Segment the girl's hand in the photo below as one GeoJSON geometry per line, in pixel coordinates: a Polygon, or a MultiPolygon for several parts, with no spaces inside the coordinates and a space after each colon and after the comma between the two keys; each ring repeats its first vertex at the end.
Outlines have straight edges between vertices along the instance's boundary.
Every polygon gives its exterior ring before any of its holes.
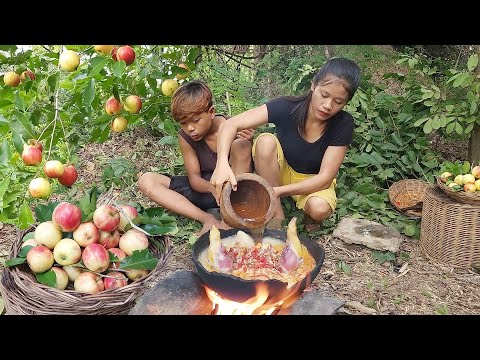
{"type": "Polygon", "coordinates": [[[237,189],[237,182],[234,174],[230,166],[227,164],[222,166],[217,165],[211,177],[210,182],[215,188],[215,193],[213,194],[215,198],[218,206],[220,203],[220,198],[223,186],[226,182],[230,181],[232,188],[235,192],[237,189]]]}
{"type": "Polygon", "coordinates": [[[250,129],[239,130],[237,133],[236,138],[240,139],[244,139],[250,141],[250,143],[253,139],[254,133],[254,129],[252,128],[248,128],[250,129]]]}

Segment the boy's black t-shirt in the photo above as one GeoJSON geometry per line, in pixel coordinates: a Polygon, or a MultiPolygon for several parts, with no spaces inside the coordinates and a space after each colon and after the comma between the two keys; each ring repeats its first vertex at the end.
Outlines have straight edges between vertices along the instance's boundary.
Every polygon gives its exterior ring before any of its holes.
{"type": "Polygon", "coordinates": [[[328,146],[347,146],[351,144],[353,136],[354,124],[353,117],[348,113],[342,110],[328,120],[326,131],[316,142],[310,143],[303,139],[299,132],[297,125],[292,116],[292,110],[298,103],[290,101],[285,98],[276,98],[266,103],[268,114],[268,122],[275,124],[277,137],[282,147],[286,161],[292,169],[299,173],[306,174],[318,174],[323,157],[328,146]]]}

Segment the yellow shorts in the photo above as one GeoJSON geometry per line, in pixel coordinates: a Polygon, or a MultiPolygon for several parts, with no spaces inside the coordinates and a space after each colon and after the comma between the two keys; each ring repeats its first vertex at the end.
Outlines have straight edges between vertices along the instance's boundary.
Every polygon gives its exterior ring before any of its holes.
{"type": "MultiPolygon", "coordinates": [[[[285,159],[282,147],[278,139],[274,134],[268,133],[262,133],[254,141],[252,149],[252,157],[255,158],[256,141],[263,136],[271,136],[275,139],[277,146],[278,162],[282,176],[281,185],[286,185],[299,182],[315,175],[309,174],[302,174],[297,172],[290,167],[285,159]]],[[[306,203],[309,198],[313,196],[319,197],[327,201],[333,212],[336,207],[337,199],[335,191],[336,179],[334,179],[329,188],[305,195],[294,195],[291,197],[295,200],[297,208],[304,209],[306,203]]]]}

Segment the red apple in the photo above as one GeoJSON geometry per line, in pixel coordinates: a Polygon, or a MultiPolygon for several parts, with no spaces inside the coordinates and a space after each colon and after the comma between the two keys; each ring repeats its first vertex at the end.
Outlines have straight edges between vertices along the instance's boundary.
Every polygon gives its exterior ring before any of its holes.
{"type": "Polygon", "coordinates": [[[150,271],[151,270],[141,269],[126,269],[126,275],[130,280],[134,281],[143,277],[147,275],[150,271]]]}
{"type": "Polygon", "coordinates": [[[64,271],[67,273],[68,277],[71,282],[74,282],[77,278],[82,272],[81,268],[80,268],[76,266],[69,265],[67,266],[63,266],[64,271]]]}
{"type": "Polygon", "coordinates": [[[36,77],[34,73],[33,72],[29,70],[26,70],[21,73],[20,78],[21,82],[25,81],[25,80],[27,77],[27,75],[29,79],[33,81],[36,77]]]}
{"type": "Polygon", "coordinates": [[[116,54],[118,48],[117,47],[113,47],[111,51],[111,54],[112,58],[114,61],[118,61],[116,54]]]}
{"type": "Polygon", "coordinates": [[[24,148],[22,154],[22,159],[25,165],[36,165],[42,162],[42,152],[36,147],[24,144],[24,148]]]}
{"type": "Polygon", "coordinates": [[[34,178],[29,184],[29,189],[30,195],[34,198],[45,198],[49,196],[51,192],[51,186],[47,179],[41,178],[34,178]]]}
{"type": "Polygon", "coordinates": [[[100,272],[100,273],[104,271],[108,268],[110,264],[109,255],[108,251],[100,244],[96,243],[89,245],[83,250],[82,255],[82,260],[85,266],[90,270],[96,272],[100,272]]]}
{"type": "Polygon", "coordinates": [[[99,238],[98,243],[104,247],[108,250],[108,249],[116,247],[119,243],[120,238],[120,234],[118,230],[114,230],[113,232],[101,231],[99,232],[100,234],[99,238]]]}
{"type": "Polygon", "coordinates": [[[480,179],[480,166],[475,166],[474,168],[473,166],[471,173],[476,179],[480,179]]]}
{"type": "Polygon", "coordinates": [[[112,121],[111,125],[111,129],[115,132],[121,132],[125,130],[128,124],[128,122],[126,118],[124,117],[117,117],[112,121]]]}
{"type": "Polygon", "coordinates": [[[52,267],[51,270],[55,271],[56,279],[56,283],[55,288],[56,288],[60,290],[64,290],[66,288],[68,284],[69,278],[65,270],[59,267],[52,267]]]}
{"type": "Polygon", "coordinates": [[[98,243],[100,236],[98,229],[93,222],[86,222],[80,224],[73,232],[73,238],[81,247],[85,247],[89,245],[94,243],[98,243]]]}
{"type": "Polygon", "coordinates": [[[83,292],[92,293],[92,294],[100,292],[104,290],[104,284],[102,279],[99,275],[89,272],[82,272],[78,276],[74,282],[74,287],[75,291],[83,292]]]}
{"type": "Polygon", "coordinates": [[[10,71],[11,72],[6,72],[4,75],[4,81],[5,85],[9,86],[14,87],[18,86],[20,83],[20,77],[17,73],[10,71]]]}
{"type": "Polygon", "coordinates": [[[80,246],[75,240],[68,238],[64,238],[58,242],[53,250],[54,259],[58,264],[66,266],[67,265],[71,265],[77,263],[80,259],[82,255],[82,251],[80,246]]]}
{"type": "Polygon", "coordinates": [[[55,208],[52,214],[52,220],[61,230],[65,232],[69,232],[74,230],[80,225],[82,217],[82,213],[79,207],[73,204],[66,202],[60,202],[55,208]]]}
{"type": "Polygon", "coordinates": [[[98,53],[104,55],[108,55],[113,50],[114,46],[115,45],[94,45],[94,50],[98,53]]]}
{"type": "Polygon", "coordinates": [[[125,61],[126,65],[129,65],[133,63],[135,59],[135,51],[130,46],[126,45],[126,46],[119,47],[116,52],[116,57],[118,61],[122,60],[125,61]]]}
{"type": "Polygon", "coordinates": [[[104,282],[105,290],[117,288],[125,286],[128,284],[128,280],[126,276],[123,274],[119,272],[111,272],[107,274],[108,275],[104,278],[104,282]]]}
{"type": "Polygon", "coordinates": [[[97,208],[94,212],[93,221],[99,230],[104,231],[111,232],[116,229],[120,221],[120,216],[118,210],[113,206],[108,204],[104,204],[97,208]]]}
{"type": "Polygon", "coordinates": [[[46,247],[42,245],[31,248],[27,254],[26,259],[27,263],[31,270],[35,273],[42,273],[50,269],[53,265],[54,261],[54,257],[52,252],[46,247]]]}
{"type": "Polygon", "coordinates": [[[116,115],[120,113],[122,109],[122,105],[121,104],[116,98],[112,96],[107,101],[105,107],[106,113],[109,115],[116,115]]]}
{"type": "MultiPolygon", "coordinates": [[[[131,220],[135,219],[138,215],[138,212],[136,208],[132,206],[121,204],[123,205],[119,205],[119,206],[128,217],[131,220]]],[[[118,228],[124,231],[126,230],[127,225],[130,226],[130,223],[126,216],[120,210],[120,224],[119,222],[118,228]]]]}
{"type": "Polygon", "coordinates": [[[28,141],[28,145],[33,146],[40,150],[41,151],[43,151],[43,144],[39,140],[33,139],[29,139],[28,141]]]}
{"type": "Polygon", "coordinates": [[[130,95],[125,99],[124,104],[124,109],[130,113],[135,114],[139,112],[141,110],[142,106],[142,102],[141,98],[135,95],[130,95]]]}
{"type": "Polygon", "coordinates": [[[64,171],[63,175],[58,178],[58,180],[61,184],[65,186],[70,187],[74,184],[77,179],[78,175],[76,168],[72,165],[69,165],[64,167],[64,171]]]}
{"type": "Polygon", "coordinates": [[[45,163],[44,168],[44,173],[50,178],[57,178],[63,175],[64,171],[64,166],[60,161],[56,160],[50,160],[45,163]]]}
{"type": "Polygon", "coordinates": [[[120,263],[126,256],[126,255],[123,250],[119,249],[121,248],[113,247],[113,248],[109,248],[108,251],[109,252],[116,256],[119,260],[120,261],[113,262],[112,261],[109,267],[110,268],[117,269],[120,267],[120,263]]]}
{"type": "Polygon", "coordinates": [[[149,245],[149,241],[145,234],[136,229],[130,229],[120,237],[119,248],[123,250],[127,256],[132,255],[133,251],[147,249],[149,245]]]}
{"type": "Polygon", "coordinates": [[[39,224],[36,228],[34,234],[35,241],[40,245],[45,245],[48,249],[53,250],[55,246],[62,238],[62,232],[59,226],[58,226],[52,221],[47,221],[39,224]]]}
{"type": "Polygon", "coordinates": [[[476,187],[474,183],[468,183],[464,185],[464,191],[467,192],[476,192],[476,187]]]}

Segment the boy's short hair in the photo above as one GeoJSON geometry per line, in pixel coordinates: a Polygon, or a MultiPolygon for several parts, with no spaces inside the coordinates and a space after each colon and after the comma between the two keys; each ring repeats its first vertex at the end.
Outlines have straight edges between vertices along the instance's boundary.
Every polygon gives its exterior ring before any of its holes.
{"type": "Polygon", "coordinates": [[[190,81],[179,87],[172,96],[171,105],[171,111],[173,118],[177,121],[185,120],[195,115],[208,111],[213,104],[213,98],[212,93],[208,86],[203,81],[190,81]]]}

